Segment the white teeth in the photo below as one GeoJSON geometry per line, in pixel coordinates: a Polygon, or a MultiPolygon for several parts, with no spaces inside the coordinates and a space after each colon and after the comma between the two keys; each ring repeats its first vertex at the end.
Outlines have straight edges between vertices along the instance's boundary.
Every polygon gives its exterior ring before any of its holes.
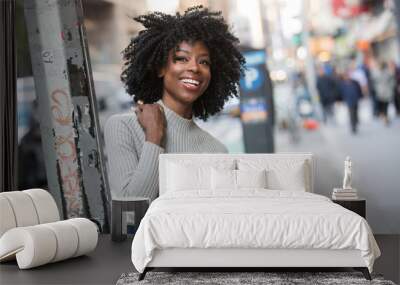
{"type": "Polygon", "coordinates": [[[182,79],[182,82],[196,85],[197,87],[199,84],[199,82],[195,80],[191,79],[182,79]]]}

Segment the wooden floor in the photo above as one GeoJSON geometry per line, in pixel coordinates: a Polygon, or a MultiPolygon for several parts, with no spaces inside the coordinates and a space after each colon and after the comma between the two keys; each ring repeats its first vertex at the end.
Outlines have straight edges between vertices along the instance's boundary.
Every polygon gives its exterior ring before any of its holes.
{"type": "Polygon", "coordinates": [[[381,257],[377,259],[374,265],[374,272],[383,274],[386,279],[391,280],[397,284],[400,284],[400,235],[375,235],[375,238],[378,244],[381,251],[381,257]]]}
{"type": "MultiPolygon", "coordinates": [[[[115,284],[119,277],[122,273],[135,271],[131,262],[130,255],[131,239],[121,243],[112,243],[109,235],[101,235],[98,246],[96,250],[87,256],[84,256],[28,270],[19,270],[15,262],[9,262],[0,265],[0,285],[17,284],[115,284]]],[[[374,272],[383,274],[385,278],[393,281],[398,284],[400,280],[400,235],[376,235],[375,237],[383,254],[376,262],[374,268],[374,272]]]]}
{"type": "Polygon", "coordinates": [[[86,256],[83,256],[27,270],[19,270],[15,262],[11,262],[0,264],[0,285],[23,284],[103,284],[115,284],[123,272],[131,272],[135,270],[131,262],[130,256],[131,244],[131,239],[121,243],[116,243],[112,242],[109,235],[101,235],[96,250],[86,256]]]}

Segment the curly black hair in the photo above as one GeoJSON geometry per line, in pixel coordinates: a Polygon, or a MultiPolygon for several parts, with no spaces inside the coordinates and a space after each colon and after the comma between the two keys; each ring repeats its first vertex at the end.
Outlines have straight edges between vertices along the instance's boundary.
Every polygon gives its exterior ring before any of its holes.
{"type": "Polygon", "coordinates": [[[220,12],[212,12],[201,6],[197,6],[188,9],[182,14],[170,15],[159,12],[152,13],[134,18],[134,20],[142,24],[145,28],[134,38],[123,52],[125,63],[121,78],[129,94],[133,96],[135,102],[141,100],[145,103],[154,103],[162,97],[163,85],[163,79],[158,76],[159,70],[166,65],[169,53],[173,48],[175,52],[179,44],[184,41],[193,43],[197,41],[203,42],[209,48],[211,64],[211,79],[207,90],[193,103],[193,113],[195,117],[205,120],[210,116],[222,110],[225,102],[231,97],[238,96],[237,84],[244,69],[245,60],[238,48],[239,40],[231,33],[220,12]]]}

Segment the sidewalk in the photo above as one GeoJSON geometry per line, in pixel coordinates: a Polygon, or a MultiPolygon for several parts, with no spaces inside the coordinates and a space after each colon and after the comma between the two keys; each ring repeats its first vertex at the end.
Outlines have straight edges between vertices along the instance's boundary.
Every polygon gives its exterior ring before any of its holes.
{"type": "Polygon", "coordinates": [[[347,119],[347,110],[342,106],[336,108],[336,124],[322,125],[314,131],[301,130],[301,141],[297,144],[290,144],[288,133],[276,132],[275,141],[277,152],[311,152],[315,154],[317,164],[315,186],[316,192],[329,197],[333,188],[341,186],[343,175],[343,166],[346,155],[351,156],[353,163],[353,186],[358,189],[361,196],[367,199],[367,218],[374,231],[380,233],[391,233],[400,231],[400,209],[399,205],[400,197],[399,187],[400,183],[400,118],[394,118],[392,113],[392,124],[387,128],[381,120],[375,119],[371,116],[369,102],[364,102],[360,107],[360,123],[359,134],[351,135],[347,119]]]}

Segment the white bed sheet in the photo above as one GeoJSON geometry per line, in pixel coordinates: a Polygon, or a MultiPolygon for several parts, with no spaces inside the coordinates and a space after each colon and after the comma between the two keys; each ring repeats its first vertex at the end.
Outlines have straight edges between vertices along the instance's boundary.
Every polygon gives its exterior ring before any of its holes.
{"type": "Polygon", "coordinates": [[[136,269],[141,273],[152,259],[155,249],[178,248],[267,248],[280,249],[284,248],[297,249],[356,249],[361,251],[361,255],[370,271],[376,258],[380,256],[380,252],[368,223],[360,216],[334,203],[326,197],[310,193],[295,191],[285,191],[258,189],[248,189],[231,192],[219,192],[218,198],[215,193],[210,193],[195,191],[175,192],[167,193],[156,199],[151,205],[140,225],[132,243],[132,261],[136,269]]]}

